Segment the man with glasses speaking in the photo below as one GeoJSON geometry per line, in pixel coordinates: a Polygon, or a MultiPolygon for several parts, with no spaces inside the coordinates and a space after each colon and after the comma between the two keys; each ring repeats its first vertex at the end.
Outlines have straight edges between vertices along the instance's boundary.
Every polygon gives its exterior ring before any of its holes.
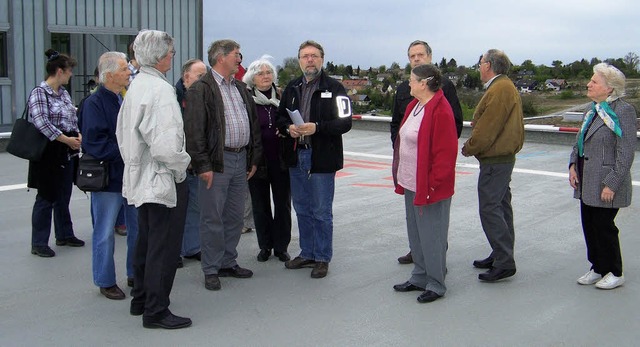
{"type": "Polygon", "coordinates": [[[329,263],[332,257],[333,220],[332,209],[335,187],[335,173],[343,167],[343,152],[342,135],[350,130],[352,125],[351,110],[351,103],[342,84],[327,75],[322,68],[324,60],[324,49],[318,42],[307,40],[300,45],[298,55],[299,62],[303,75],[289,83],[283,93],[278,110],[277,123],[280,134],[285,136],[282,156],[289,169],[292,201],[297,215],[301,253],[295,258],[285,263],[287,269],[312,268],[311,278],[322,278],[327,275],[329,263]]]}

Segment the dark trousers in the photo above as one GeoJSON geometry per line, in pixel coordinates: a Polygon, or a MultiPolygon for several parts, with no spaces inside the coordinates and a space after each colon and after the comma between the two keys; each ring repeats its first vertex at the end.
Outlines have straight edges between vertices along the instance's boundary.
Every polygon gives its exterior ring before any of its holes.
{"type": "Polygon", "coordinates": [[[64,240],[74,236],[73,227],[69,209],[69,204],[72,192],[74,173],[74,166],[72,161],[69,161],[57,168],[56,173],[61,180],[54,183],[57,185],[54,190],[53,199],[45,198],[45,196],[38,191],[32,213],[32,246],[44,246],[48,245],[51,229],[52,211],[53,216],[55,236],[57,240],[64,240]]]}
{"type": "Polygon", "coordinates": [[[273,249],[277,252],[286,252],[291,239],[291,197],[289,173],[281,170],[279,161],[267,162],[266,170],[267,168],[266,177],[259,177],[255,176],[249,180],[249,186],[252,203],[253,214],[258,242],[260,249],[273,249]],[[273,212],[272,210],[271,199],[273,193],[273,212]]]}
{"type": "Polygon", "coordinates": [[[177,267],[177,260],[180,254],[181,244],[183,235],[188,195],[187,182],[176,184],[177,194],[177,205],[173,208],[169,208],[164,205],[152,203],[143,204],[138,209],[138,217],[139,229],[134,258],[134,287],[131,294],[133,298],[131,304],[133,306],[144,306],[144,318],[151,319],[161,319],[169,313],[168,307],[170,303],[169,299],[177,267]]]}
{"type": "Polygon", "coordinates": [[[619,231],[614,221],[619,209],[615,208],[608,208],[594,207],[586,205],[581,200],[581,216],[583,231],[587,248],[587,259],[592,265],[591,269],[603,276],[610,272],[619,277],[623,274],[622,263],[622,259],[618,236],[619,231]]]}
{"type": "Polygon", "coordinates": [[[515,269],[514,250],[515,235],[511,202],[512,197],[509,184],[510,184],[512,171],[515,163],[485,164],[481,163],[478,182],[479,211],[482,227],[492,250],[491,256],[494,260],[493,266],[499,269],[515,269]]]}

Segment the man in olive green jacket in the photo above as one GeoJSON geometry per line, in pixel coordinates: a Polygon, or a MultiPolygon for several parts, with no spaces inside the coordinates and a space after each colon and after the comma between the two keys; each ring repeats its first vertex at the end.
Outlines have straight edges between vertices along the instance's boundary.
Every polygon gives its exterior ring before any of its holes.
{"type": "Polygon", "coordinates": [[[524,138],[523,111],[520,97],[513,83],[506,75],[511,64],[507,56],[502,51],[491,49],[481,57],[478,68],[486,90],[475,111],[472,124],[473,128],[471,135],[462,148],[462,155],[467,156],[475,156],[481,164],[478,182],[479,213],[483,229],[492,249],[491,253],[487,258],[473,262],[474,267],[489,270],[479,275],[479,280],[493,282],[515,275],[516,269],[514,254],[514,237],[513,214],[511,204],[511,194],[509,185],[515,161],[515,156],[523,146],[524,138]]]}

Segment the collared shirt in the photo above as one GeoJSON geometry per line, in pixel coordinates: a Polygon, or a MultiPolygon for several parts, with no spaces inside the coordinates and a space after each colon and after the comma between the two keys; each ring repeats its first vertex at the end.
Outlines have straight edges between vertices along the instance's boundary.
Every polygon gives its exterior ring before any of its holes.
{"type": "Polygon", "coordinates": [[[227,82],[219,73],[212,69],[213,76],[220,88],[224,104],[225,122],[225,147],[238,148],[246,146],[249,142],[250,138],[250,127],[248,115],[244,102],[240,93],[236,86],[234,78],[227,82]]]}
{"type": "Polygon", "coordinates": [[[484,84],[484,88],[485,90],[488,89],[491,84],[497,77],[501,76],[501,74],[499,74],[495,76],[488,81],[484,84]]]}
{"type": "MultiPolygon", "coordinates": [[[[308,81],[303,76],[303,81],[301,89],[300,112],[304,122],[310,122],[310,115],[311,101],[313,93],[318,89],[319,81],[319,76],[312,81],[308,81]]],[[[303,136],[299,138],[298,142],[304,144],[311,144],[311,140],[310,136],[303,136]]]]}
{"type": "Polygon", "coordinates": [[[139,72],[139,69],[136,69],[134,65],[129,62],[128,65],[128,69],[129,69],[131,73],[129,77],[129,82],[133,81],[135,77],[136,77],[139,72]]]}
{"type": "Polygon", "coordinates": [[[76,109],[67,91],[61,86],[56,94],[50,86],[44,81],[39,84],[39,88],[35,88],[30,95],[28,103],[29,111],[32,117],[31,121],[39,131],[45,135],[50,141],[54,140],[64,132],[78,132],[76,109]]]}

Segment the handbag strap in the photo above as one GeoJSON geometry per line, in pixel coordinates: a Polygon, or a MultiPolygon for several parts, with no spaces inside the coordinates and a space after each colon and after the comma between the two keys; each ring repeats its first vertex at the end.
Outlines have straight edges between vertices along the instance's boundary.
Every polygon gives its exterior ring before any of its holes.
{"type": "MultiPolygon", "coordinates": [[[[26,104],[21,118],[29,120],[27,119],[28,115],[30,115],[29,108],[29,97],[26,104]]],[[[45,89],[39,86],[33,88],[29,95],[31,95],[35,89],[42,89],[45,95],[47,102],[47,108],[49,109],[50,107],[49,102],[49,98],[48,94],[45,89]]]]}

